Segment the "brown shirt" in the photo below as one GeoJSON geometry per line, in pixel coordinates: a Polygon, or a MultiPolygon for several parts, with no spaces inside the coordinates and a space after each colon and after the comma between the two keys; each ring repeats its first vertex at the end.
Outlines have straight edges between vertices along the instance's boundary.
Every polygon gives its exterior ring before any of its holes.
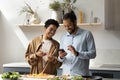
{"type": "Polygon", "coordinates": [[[55,57],[57,57],[52,61],[54,62],[50,62],[42,63],[44,62],[42,57],[40,57],[35,54],[39,49],[41,46],[43,37],[41,36],[34,38],[29,44],[26,52],[25,57],[28,62],[31,66],[31,70],[30,73],[33,74],[38,74],[42,72],[45,67],[42,65],[45,64],[46,66],[46,68],[43,73],[56,75],[57,73],[57,67],[58,69],[61,65],[61,61],[60,63],[57,59],[58,55],[59,43],[53,39],[51,39],[52,44],[50,50],[48,54],[50,54],[54,56],[55,57]]]}

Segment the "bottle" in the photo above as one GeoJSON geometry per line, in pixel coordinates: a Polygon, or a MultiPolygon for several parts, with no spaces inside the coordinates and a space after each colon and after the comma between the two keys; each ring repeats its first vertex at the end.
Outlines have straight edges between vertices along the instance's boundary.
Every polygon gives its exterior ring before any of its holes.
{"type": "Polygon", "coordinates": [[[90,18],[90,23],[93,23],[93,11],[91,11],[90,18]]]}
{"type": "Polygon", "coordinates": [[[80,9],[80,23],[83,23],[83,13],[80,9]]]}

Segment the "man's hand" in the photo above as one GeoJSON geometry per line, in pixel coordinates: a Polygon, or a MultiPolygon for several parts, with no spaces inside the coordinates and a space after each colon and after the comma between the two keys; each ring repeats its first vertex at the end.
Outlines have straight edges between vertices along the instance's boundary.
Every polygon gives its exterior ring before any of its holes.
{"type": "Polygon", "coordinates": [[[61,50],[59,50],[59,56],[61,59],[67,55],[67,53],[65,51],[61,50]]]}
{"type": "Polygon", "coordinates": [[[39,52],[36,52],[36,55],[40,57],[42,57],[46,55],[47,54],[41,51],[37,51],[39,52]]]}
{"type": "Polygon", "coordinates": [[[77,51],[75,49],[72,45],[70,45],[68,46],[68,50],[70,50],[76,57],[78,55],[77,51]]]}

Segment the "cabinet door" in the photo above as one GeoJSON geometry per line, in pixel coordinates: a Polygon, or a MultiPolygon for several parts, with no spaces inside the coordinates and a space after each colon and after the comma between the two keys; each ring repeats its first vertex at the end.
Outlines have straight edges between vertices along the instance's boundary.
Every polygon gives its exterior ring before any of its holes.
{"type": "Polygon", "coordinates": [[[120,71],[116,71],[106,70],[90,70],[90,72],[91,72],[93,76],[102,76],[104,78],[113,78],[120,79],[120,71]]]}
{"type": "Polygon", "coordinates": [[[120,8],[119,10],[120,4],[120,0],[105,0],[105,28],[107,29],[120,30],[120,8]]]}
{"type": "Polygon", "coordinates": [[[115,30],[120,30],[120,0],[113,0],[114,2],[114,24],[115,30]]]}
{"type": "Polygon", "coordinates": [[[105,28],[108,29],[113,29],[113,25],[114,27],[113,22],[114,21],[113,18],[114,13],[113,9],[114,11],[113,5],[114,7],[113,2],[115,0],[105,0],[105,28]]]}

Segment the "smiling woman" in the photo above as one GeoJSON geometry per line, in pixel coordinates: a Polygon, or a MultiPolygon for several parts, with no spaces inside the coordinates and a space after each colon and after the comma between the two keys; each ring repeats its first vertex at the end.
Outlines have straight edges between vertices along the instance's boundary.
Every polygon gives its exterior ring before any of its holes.
{"type": "Polygon", "coordinates": [[[60,63],[57,59],[58,55],[59,43],[55,40],[52,38],[55,34],[56,31],[59,26],[59,24],[56,20],[52,19],[48,19],[45,23],[44,27],[44,31],[43,34],[37,37],[36,37],[33,39],[32,40],[29,44],[25,55],[26,60],[29,64],[31,67],[30,73],[33,74],[45,73],[47,74],[56,75],[57,73],[57,67],[58,69],[61,65],[61,61],[60,63]]]}

